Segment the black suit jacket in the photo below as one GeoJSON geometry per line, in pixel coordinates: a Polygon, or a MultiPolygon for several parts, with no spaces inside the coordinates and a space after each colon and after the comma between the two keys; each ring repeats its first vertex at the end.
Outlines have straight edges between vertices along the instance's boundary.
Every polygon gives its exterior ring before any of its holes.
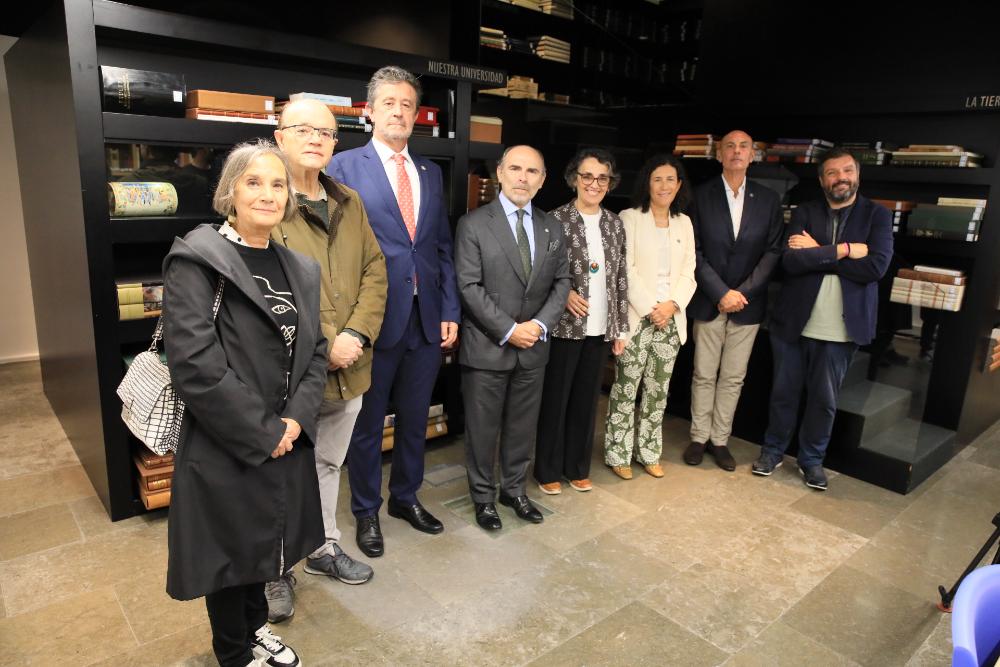
{"type": "Polygon", "coordinates": [[[742,218],[738,237],[734,238],[725,188],[721,177],[717,177],[697,189],[695,197],[696,208],[692,217],[696,247],[696,273],[697,291],[687,309],[689,318],[709,322],[719,314],[717,304],[727,291],[734,288],[747,298],[749,304],[742,310],[729,315],[737,324],[760,324],[766,315],[767,284],[780,258],[783,224],[779,197],[773,190],[747,180],[742,218]]]}
{"type": "Polygon", "coordinates": [[[786,235],[798,234],[805,229],[821,246],[816,248],[783,249],[782,260],[785,277],[770,323],[770,333],[790,342],[797,341],[810,316],[823,279],[828,274],[838,274],[842,288],[844,316],[849,337],[860,346],[870,343],[875,334],[878,298],[878,282],[888,268],[893,252],[891,217],[889,210],[859,194],[847,219],[841,226],[837,242],[866,243],[869,255],[860,259],[837,259],[837,252],[828,232],[828,208],[825,200],[816,200],[796,207],[786,235]]]}

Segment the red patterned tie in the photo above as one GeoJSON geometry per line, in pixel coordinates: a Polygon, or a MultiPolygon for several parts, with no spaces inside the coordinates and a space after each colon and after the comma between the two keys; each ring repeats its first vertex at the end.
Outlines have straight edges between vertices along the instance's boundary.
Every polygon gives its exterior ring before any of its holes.
{"type": "Polygon", "coordinates": [[[400,153],[392,155],[397,165],[397,200],[400,211],[412,243],[414,239],[416,232],[413,197],[410,180],[407,172],[405,168],[405,156],[400,153]]]}

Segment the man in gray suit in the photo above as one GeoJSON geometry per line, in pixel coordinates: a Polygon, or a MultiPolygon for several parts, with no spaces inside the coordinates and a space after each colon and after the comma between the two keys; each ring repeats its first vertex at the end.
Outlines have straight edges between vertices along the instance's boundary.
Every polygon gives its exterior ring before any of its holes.
{"type": "Polygon", "coordinates": [[[506,150],[496,170],[501,192],[497,200],[462,217],[458,224],[455,247],[455,263],[463,312],[459,358],[466,418],[466,453],[470,493],[475,504],[477,524],[489,531],[503,527],[494,503],[496,496],[493,469],[499,439],[501,484],[499,502],[513,508],[519,518],[538,524],[544,519],[525,494],[525,484],[533,448],[545,367],[549,352],[548,332],[555,326],[564,308],[570,287],[570,272],[560,224],[542,211],[532,207],[531,201],[545,180],[544,157],[531,146],[512,146],[506,150]]]}

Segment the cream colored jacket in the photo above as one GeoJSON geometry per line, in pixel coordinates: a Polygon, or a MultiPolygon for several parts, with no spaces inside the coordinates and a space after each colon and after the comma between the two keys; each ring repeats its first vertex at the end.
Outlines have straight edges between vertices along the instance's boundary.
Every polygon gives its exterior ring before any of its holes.
{"type": "MultiPolygon", "coordinates": [[[[626,259],[628,268],[629,334],[634,335],[639,329],[639,321],[649,314],[656,304],[657,262],[657,241],[652,211],[643,212],[637,208],[622,210],[620,217],[624,224],[626,240],[626,259]]],[[[696,290],[695,271],[696,264],[695,243],[691,220],[685,213],[671,217],[670,292],[668,299],[676,302],[680,308],[674,317],[681,344],[686,343],[687,329],[685,310],[696,290]]]]}

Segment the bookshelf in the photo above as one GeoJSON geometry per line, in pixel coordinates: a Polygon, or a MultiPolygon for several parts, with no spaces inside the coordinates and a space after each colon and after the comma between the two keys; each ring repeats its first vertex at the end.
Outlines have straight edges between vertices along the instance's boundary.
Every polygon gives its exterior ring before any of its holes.
{"type": "MultiPolygon", "coordinates": [[[[273,135],[274,126],[114,113],[102,111],[100,67],[105,65],[184,74],[188,90],[199,88],[269,95],[282,99],[297,91],[333,92],[362,100],[369,75],[382,65],[394,63],[421,75],[426,104],[440,108],[443,138],[413,137],[410,148],[442,166],[452,224],[466,211],[467,173],[470,154],[493,155],[494,147],[472,146],[467,138],[474,84],[431,72],[427,58],[304,35],[285,33],[99,0],[66,0],[52,4],[6,55],[15,133],[44,391],[113,521],[143,512],[132,456],[134,442],[120,419],[121,404],[115,392],[124,371],[122,357],[146,348],[156,321],[152,319],[119,321],[115,284],[118,279],[140,273],[156,275],[172,241],[202,223],[220,220],[212,211],[165,216],[110,218],[108,214],[106,145],[140,144],[176,148],[205,146],[224,150],[236,143],[273,135]]],[[[337,151],[363,146],[371,135],[342,132],[337,151]]],[[[436,399],[445,400],[453,364],[440,376],[436,399]]]]}

